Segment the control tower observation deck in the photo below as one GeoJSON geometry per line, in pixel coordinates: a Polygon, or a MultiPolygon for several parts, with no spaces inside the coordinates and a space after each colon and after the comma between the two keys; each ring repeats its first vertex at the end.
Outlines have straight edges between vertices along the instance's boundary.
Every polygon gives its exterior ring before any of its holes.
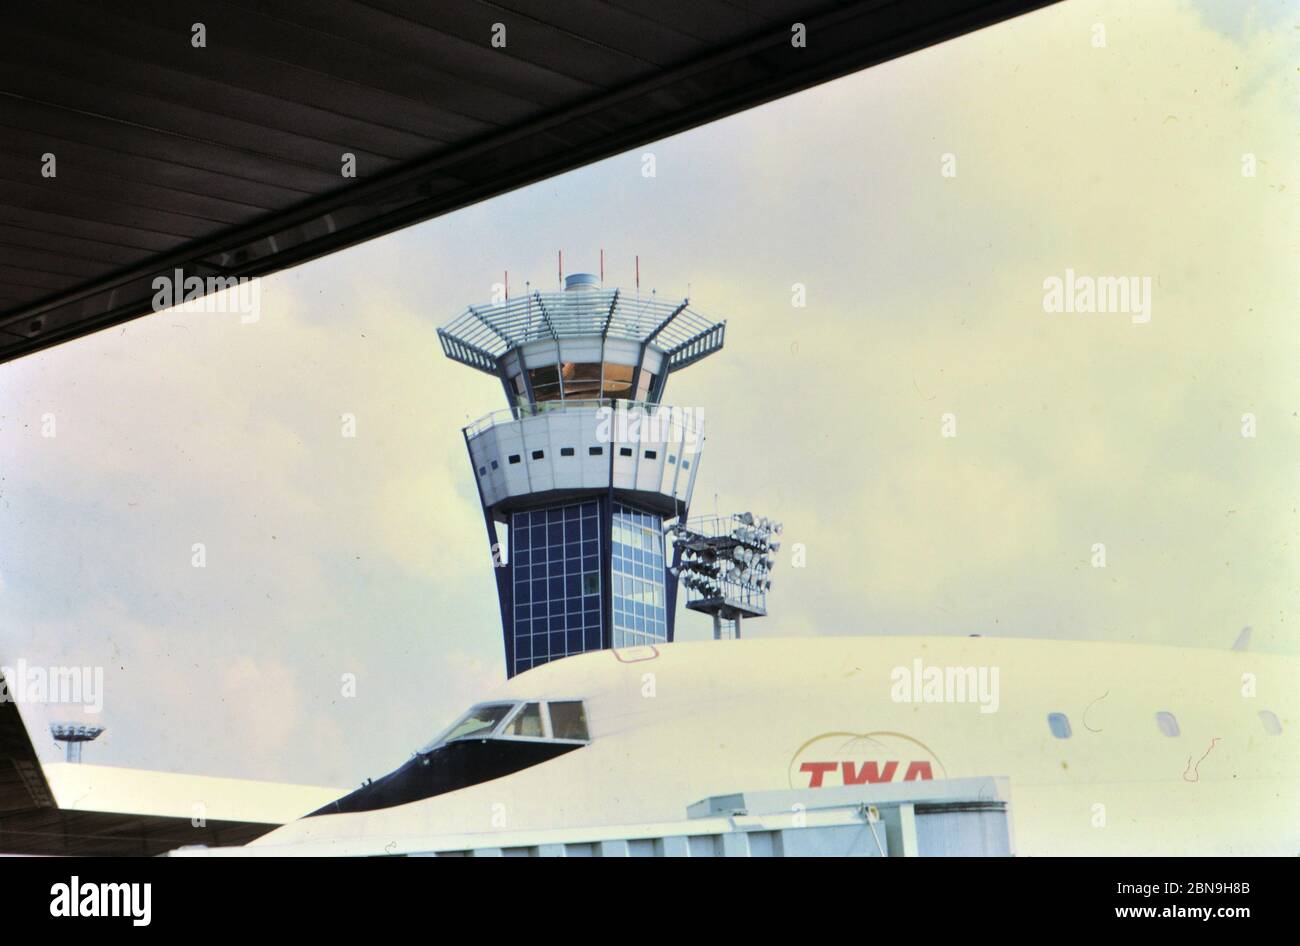
{"type": "Polygon", "coordinates": [[[564,291],[538,292],[469,308],[438,331],[445,356],[498,378],[509,406],[480,418],[463,430],[480,498],[494,563],[508,676],[561,657],[593,650],[673,641],[677,582],[665,554],[665,524],[685,521],[702,453],[704,423],[699,409],[670,408],[660,403],[670,375],[722,348],[726,325],[691,310],[686,299],[671,303],[602,287],[590,273],[567,276],[564,291]]]}

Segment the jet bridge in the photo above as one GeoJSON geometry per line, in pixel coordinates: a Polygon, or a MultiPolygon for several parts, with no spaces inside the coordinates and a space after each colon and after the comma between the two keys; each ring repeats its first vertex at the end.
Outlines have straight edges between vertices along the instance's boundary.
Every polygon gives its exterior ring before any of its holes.
{"type": "Polygon", "coordinates": [[[666,823],[632,824],[576,829],[446,835],[383,840],[380,848],[372,839],[330,840],[291,845],[261,845],[244,848],[182,848],[171,856],[376,856],[391,855],[456,857],[534,856],[539,857],[776,857],[805,856],[902,857],[1014,855],[1009,780],[1000,776],[963,779],[890,783],[809,790],[748,792],[708,797],[688,807],[684,820],[666,823]]]}

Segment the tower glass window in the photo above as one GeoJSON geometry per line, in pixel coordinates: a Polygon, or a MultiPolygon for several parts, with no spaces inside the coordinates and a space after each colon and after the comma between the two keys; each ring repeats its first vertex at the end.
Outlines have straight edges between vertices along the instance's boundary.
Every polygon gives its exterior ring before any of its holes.
{"type": "Polygon", "coordinates": [[[511,515],[511,538],[514,606],[513,637],[516,674],[558,658],[601,648],[601,591],[599,505],[596,500],[547,509],[516,512],[511,515]]]}
{"type": "Polygon", "coordinates": [[[613,647],[624,647],[667,641],[664,546],[662,517],[616,503],[613,510],[611,575],[613,606],[613,647]]]}
{"type": "MultiPolygon", "coordinates": [[[[584,400],[601,398],[646,400],[654,390],[657,374],[644,370],[638,376],[634,366],[609,362],[558,362],[553,364],[533,364],[528,370],[528,381],[531,385],[535,404],[541,404],[556,400],[584,400]],[[633,388],[633,380],[637,378],[635,392],[633,388]]],[[[527,390],[521,373],[510,378],[513,391],[520,405],[527,405],[527,390]]]]}
{"type": "Polygon", "coordinates": [[[601,383],[601,363],[564,363],[561,367],[561,376],[563,380],[563,394],[566,399],[591,399],[600,397],[601,383]]]}
{"type": "Polygon", "coordinates": [[[633,366],[617,364],[606,362],[604,366],[603,390],[605,398],[626,398],[630,395],[634,370],[633,366]]]}
{"type": "Polygon", "coordinates": [[[561,395],[560,375],[558,365],[546,365],[541,367],[530,369],[529,376],[533,391],[535,402],[542,402],[559,399],[561,395]]]}

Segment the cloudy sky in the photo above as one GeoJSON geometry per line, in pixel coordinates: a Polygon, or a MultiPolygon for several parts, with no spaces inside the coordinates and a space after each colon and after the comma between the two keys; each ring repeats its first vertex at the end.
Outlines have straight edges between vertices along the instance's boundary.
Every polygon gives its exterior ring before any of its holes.
{"type": "MultiPolygon", "coordinates": [[[[1226,647],[1250,624],[1256,649],[1297,652],[1296,486],[1300,383],[1295,361],[1300,15],[1295,4],[1070,1],[264,279],[259,322],[243,325],[237,315],[164,312],[0,367],[0,663],[104,666],[106,735],[86,755],[103,764],[346,786],[389,770],[504,674],[493,575],[460,426],[503,403],[494,380],[443,359],[433,330],[502,279],[551,288],[557,248],[571,270],[594,269],[603,246],[608,283],[629,283],[639,253],[643,283],[729,321],[726,350],[672,379],[665,400],[705,411],[710,433],[696,491],[696,511],[753,509],[785,520],[787,543],[806,546],[806,568],[778,561],[771,616],[748,629],[755,635],[976,633],[1226,647]],[[1151,315],[1044,313],[1044,280],[1076,275],[1151,277],[1151,315]],[[341,437],[341,414],[357,416],[357,437],[341,437]],[[206,544],[207,568],[191,567],[193,543],[206,544]],[[344,673],[358,678],[356,698],[340,695],[344,673]],[[655,153],[656,177],[641,176],[644,153],[655,153]],[[806,285],[807,306],[792,305],[793,284],[806,285]],[[43,415],[55,416],[57,436],[41,437],[43,415]],[[1243,414],[1254,415],[1257,436],[1242,437],[1243,414]],[[956,437],[941,436],[944,414],[955,417],[956,437]]],[[[45,726],[76,711],[29,704],[22,711],[47,762],[59,757],[45,726]]],[[[689,612],[679,617],[679,638],[705,638],[709,622],[689,612]]]]}

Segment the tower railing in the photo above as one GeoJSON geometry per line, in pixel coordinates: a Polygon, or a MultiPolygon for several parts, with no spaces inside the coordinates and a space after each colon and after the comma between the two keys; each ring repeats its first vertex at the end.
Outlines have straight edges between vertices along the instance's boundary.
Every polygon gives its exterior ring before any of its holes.
{"type": "Polygon", "coordinates": [[[687,430],[696,431],[702,429],[702,421],[694,413],[658,403],[617,398],[571,399],[537,402],[500,409],[484,415],[463,428],[467,437],[472,438],[498,425],[516,422],[527,418],[556,413],[585,412],[606,408],[642,413],[648,416],[663,411],[673,412],[674,420],[687,430]]]}

